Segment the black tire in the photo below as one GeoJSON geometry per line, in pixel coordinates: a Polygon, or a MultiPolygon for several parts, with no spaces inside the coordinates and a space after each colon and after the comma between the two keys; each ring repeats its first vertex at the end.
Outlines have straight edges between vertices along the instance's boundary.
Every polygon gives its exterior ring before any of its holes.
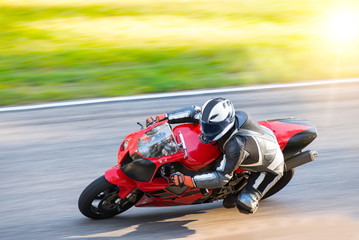
{"type": "Polygon", "coordinates": [[[135,204],[135,202],[123,202],[118,195],[119,190],[117,186],[107,181],[105,177],[101,176],[86,187],[83,191],[79,198],[78,202],[78,206],[81,213],[87,217],[94,219],[100,219],[109,218],[121,213],[127,210],[135,204]]]}
{"type": "Polygon", "coordinates": [[[278,192],[282,189],[289,183],[293,176],[295,171],[295,169],[292,169],[285,172],[284,173],[281,179],[266,193],[262,199],[262,200],[267,198],[273,195],[278,192]]]}

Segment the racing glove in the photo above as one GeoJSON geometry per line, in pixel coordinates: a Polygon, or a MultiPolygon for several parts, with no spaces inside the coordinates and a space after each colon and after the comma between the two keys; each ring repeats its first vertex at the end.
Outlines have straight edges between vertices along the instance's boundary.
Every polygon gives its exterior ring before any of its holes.
{"type": "Polygon", "coordinates": [[[151,116],[146,119],[146,127],[148,127],[156,123],[167,119],[167,114],[165,113],[160,115],[155,116],[151,116]]]}
{"type": "Polygon", "coordinates": [[[177,172],[172,174],[171,173],[171,177],[175,185],[178,186],[182,187],[184,186],[188,186],[192,188],[196,186],[195,185],[192,178],[193,177],[187,176],[179,172],[177,172]]]}

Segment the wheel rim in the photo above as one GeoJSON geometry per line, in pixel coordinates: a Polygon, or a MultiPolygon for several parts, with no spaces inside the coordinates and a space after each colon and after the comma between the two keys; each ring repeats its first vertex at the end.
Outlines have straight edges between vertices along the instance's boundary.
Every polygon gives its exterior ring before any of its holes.
{"type": "Polygon", "coordinates": [[[92,212],[102,215],[107,214],[112,214],[117,213],[119,212],[118,205],[117,203],[121,200],[119,196],[118,195],[118,188],[110,188],[112,189],[107,189],[100,193],[92,200],[91,205],[90,207],[92,212]]]}

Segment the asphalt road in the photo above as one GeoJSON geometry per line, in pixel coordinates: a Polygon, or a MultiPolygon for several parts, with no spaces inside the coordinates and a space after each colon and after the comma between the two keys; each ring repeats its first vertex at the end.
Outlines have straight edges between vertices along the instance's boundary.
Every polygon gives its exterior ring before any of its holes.
{"type": "Polygon", "coordinates": [[[226,238],[249,239],[359,239],[359,169],[359,83],[352,83],[310,87],[279,89],[222,94],[233,101],[236,108],[249,112],[258,120],[272,119],[291,116],[312,121],[316,126],[320,136],[308,147],[320,153],[316,161],[299,167],[291,183],[278,194],[262,202],[259,211],[254,215],[242,215],[235,209],[223,209],[220,202],[202,205],[161,208],[134,208],[114,218],[105,220],[91,220],[81,215],[77,208],[77,199],[84,188],[93,180],[103,174],[105,170],[116,164],[116,156],[119,145],[127,133],[138,129],[137,121],[143,122],[147,116],[172,110],[194,104],[201,105],[212,96],[207,95],[100,104],[0,113],[0,214],[0,239],[146,239],[222,239],[226,238]]]}

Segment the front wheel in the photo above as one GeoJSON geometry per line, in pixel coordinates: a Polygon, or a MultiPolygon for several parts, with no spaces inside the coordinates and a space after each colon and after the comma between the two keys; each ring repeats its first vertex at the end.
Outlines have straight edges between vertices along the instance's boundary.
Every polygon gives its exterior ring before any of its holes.
{"type": "Polygon", "coordinates": [[[101,176],[86,187],[80,196],[78,202],[78,206],[81,213],[86,216],[93,219],[100,219],[109,218],[121,213],[127,210],[133,206],[137,202],[121,199],[118,195],[119,191],[119,187],[107,181],[105,177],[101,176]]]}

